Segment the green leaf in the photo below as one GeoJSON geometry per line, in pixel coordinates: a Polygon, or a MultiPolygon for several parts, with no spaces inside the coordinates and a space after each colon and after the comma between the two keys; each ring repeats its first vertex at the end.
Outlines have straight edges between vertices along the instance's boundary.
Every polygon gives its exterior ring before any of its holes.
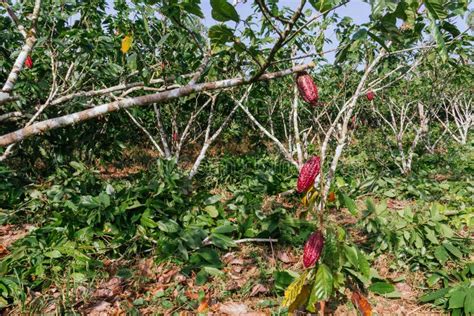
{"type": "Polygon", "coordinates": [[[137,70],[137,54],[135,53],[133,53],[128,56],[127,57],[127,65],[128,69],[132,72],[136,70],[137,70]]]}
{"type": "Polygon", "coordinates": [[[466,291],[466,295],[464,303],[464,311],[466,315],[470,315],[474,314],[474,287],[470,286],[472,287],[467,288],[466,291]]]}
{"type": "Polygon", "coordinates": [[[449,305],[449,309],[453,309],[460,308],[464,307],[464,302],[466,295],[465,289],[461,288],[454,291],[450,294],[449,305]]]}
{"type": "Polygon", "coordinates": [[[214,267],[213,267],[206,266],[202,268],[210,275],[215,276],[223,276],[224,274],[224,272],[214,267]]]}
{"type": "Polygon", "coordinates": [[[58,250],[51,250],[53,251],[46,252],[44,255],[49,258],[58,258],[62,257],[61,251],[60,253],[58,250]]]}
{"type": "Polygon", "coordinates": [[[369,263],[364,253],[362,253],[359,249],[357,252],[358,256],[358,259],[359,269],[363,276],[367,277],[365,278],[370,278],[370,268],[369,263]]]}
{"type": "Polygon", "coordinates": [[[354,247],[350,247],[346,245],[344,245],[344,252],[346,257],[350,263],[354,268],[358,268],[359,264],[357,255],[357,251],[354,247]]]}
{"type": "Polygon", "coordinates": [[[72,277],[75,283],[82,283],[86,281],[87,281],[87,277],[82,273],[75,272],[77,273],[72,273],[71,277],[72,277]]]}
{"type": "Polygon", "coordinates": [[[372,292],[380,295],[387,294],[395,291],[395,287],[392,284],[384,282],[376,282],[372,284],[371,284],[368,289],[372,292]]]}
{"type": "Polygon", "coordinates": [[[281,271],[275,271],[273,275],[274,279],[275,288],[282,291],[286,289],[295,279],[299,277],[299,274],[295,272],[288,270],[285,270],[281,271]]]}
{"type": "Polygon", "coordinates": [[[215,43],[223,45],[229,42],[233,42],[235,37],[233,31],[225,25],[223,24],[219,24],[221,25],[215,25],[210,28],[208,32],[210,38],[212,43],[215,43]]]}
{"type": "Polygon", "coordinates": [[[320,264],[318,268],[308,304],[308,306],[313,306],[318,301],[326,300],[330,297],[333,290],[333,276],[328,266],[324,264],[320,264]]]}
{"type": "Polygon", "coordinates": [[[443,246],[439,246],[435,248],[434,254],[436,258],[442,264],[443,264],[449,259],[449,255],[446,250],[443,246]]]}
{"type": "Polygon", "coordinates": [[[435,40],[438,45],[438,51],[440,52],[443,62],[446,62],[448,58],[447,48],[446,47],[445,42],[441,33],[440,32],[436,22],[436,19],[431,12],[432,11],[428,11],[428,17],[430,21],[430,26],[431,33],[435,40]]]}
{"type": "Polygon", "coordinates": [[[445,296],[449,291],[449,288],[444,288],[439,290],[438,290],[424,295],[419,298],[420,302],[424,303],[433,301],[440,298],[445,296]]]}
{"type": "Polygon", "coordinates": [[[325,12],[331,9],[336,5],[337,1],[331,0],[310,0],[310,4],[317,10],[320,12],[325,12]]]}
{"type": "Polygon", "coordinates": [[[344,205],[348,208],[349,212],[354,216],[358,214],[357,206],[356,205],[353,199],[352,199],[347,195],[343,193],[339,193],[341,194],[344,205]]]}
{"type": "Polygon", "coordinates": [[[221,234],[216,233],[212,233],[211,236],[211,240],[214,245],[220,248],[222,248],[226,249],[230,247],[234,247],[237,245],[236,244],[231,238],[221,234]]]}
{"type": "Polygon", "coordinates": [[[230,233],[237,230],[237,226],[236,226],[232,224],[227,223],[227,224],[222,225],[215,228],[211,230],[213,233],[217,233],[222,234],[230,233]]]}
{"type": "Polygon", "coordinates": [[[214,205],[209,205],[204,208],[204,209],[209,215],[210,217],[215,218],[219,216],[219,213],[217,209],[214,205]]]}
{"type": "Polygon", "coordinates": [[[174,233],[179,231],[180,229],[180,227],[178,223],[173,220],[163,220],[157,222],[157,225],[160,230],[169,233],[174,233]]]}
{"type": "Polygon", "coordinates": [[[210,197],[205,200],[204,203],[206,205],[211,205],[217,203],[222,197],[219,195],[214,195],[210,197]]]}
{"type": "Polygon", "coordinates": [[[447,13],[444,8],[444,1],[440,0],[424,0],[424,3],[426,7],[429,12],[435,19],[440,20],[444,19],[447,17],[447,13]]]}
{"type": "Polygon", "coordinates": [[[150,210],[146,210],[142,215],[140,219],[140,224],[145,227],[152,228],[154,228],[158,226],[158,225],[150,216],[150,210]]]}
{"type": "Polygon", "coordinates": [[[225,0],[211,0],[211,5],[212,9],[211,14],[214,19],[221,22],[225,22],[230,20],[235,21],[237,24],[240,20],[239,16],[233,5],[232,5],[225,0]]]}
{"type": "Polygon", "coordinates": [[[366,33],[380,45],[388,52],[390,51],[389,47],[386,45],[382,38],[381,38],[373,33],[369,31],[366,33]]]}
{"type": "Polygon", "coordinates": [[[183,1],[182,4],[184,10],[203,19],[205,18],[203,13],[200,7],[200,0],[193,0],[191,1],[183,1]]]}
{"type": "Polygon", "coordinates": [[[449,252],[455,256],[460,259],[462,258],[462,252],[456,247],[451,243],[449,242],[444,242],[443,245],[449,252]]]}
{"type": "Polygon", "coordinates": [[[426,232],[426,238],[433,244],[438,245],[439,243],[439,242],[434,232],[434,231],[429,228],[425,226],[424,228],[426,232]]]}

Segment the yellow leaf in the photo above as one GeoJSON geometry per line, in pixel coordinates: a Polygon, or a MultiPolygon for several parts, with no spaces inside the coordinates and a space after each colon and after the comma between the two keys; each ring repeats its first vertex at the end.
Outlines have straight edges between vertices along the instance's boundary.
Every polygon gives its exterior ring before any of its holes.
{"type": "Polygon", "coordinates": [[[305,306],[308,300],[311,293],[309,285],[304,285],[301,290],[299,294],[295,299],[293,303],[288,307],[288,311],[291,316],[295,310],[298,310],[305,306]]]}
{"type": "Polygon", "coordinates": [[[301,201],[303,205],[303,206],[307,206],[307,195],[305,194],[301,201]]]}
{"type": "Polygon", "coordinates": [[[121,50],[124,54],[128,52],[131,46],[133,41],[133,37],[129,35],[127,35],[122,39],[121,50]]]}
{"type": "Polygon", "coordinates": [[[282,307],[290,307],[297,299],[300,293],[301,292],[305,282],[307,274],[308,274],[309,270],[307,270],[302,274],[296,280],[291,283],[285,291],[285,294],[282,303],[282,307]]]}

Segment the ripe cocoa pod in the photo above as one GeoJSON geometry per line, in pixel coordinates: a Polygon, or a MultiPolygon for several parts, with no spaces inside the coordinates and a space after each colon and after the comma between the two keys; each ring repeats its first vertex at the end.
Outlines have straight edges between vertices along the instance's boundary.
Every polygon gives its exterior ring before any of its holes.
{"type": "Polygon", "coordinates": [[[31,56],[28,55],[25,61],[25,66],[30,69],[33,67],[33,61],[31,57],[31,56]]]}
{"type": "Polygon", "coordinates": [[[324,238],[322,233],[318,229],[318,231],[312,233],[306,243],[304,247],[303,260],[304,268],[308,268],[314,265],[319,259],[323,249],[324,243],[324,238]]]}
{"type": "Polygon", "coordinates": [[[303,166],[300,171],[297,183],[297,192],[300,193],[306,192],[313,184],[320,171],[320,157],[314,156],[307,161],[303,166]]]}
{"type": "Polygon", "coordinates": [[[368,101],[372,101],[375,97],[375,93],[373,91],[369,91],[366,96],[368,101]]]}
{"type": "Polygon", "coordinates": [[[179,139],[178,135],[175,131],[172,135],[172,138],[174,142],[177,142],[179,139]]]}
{"type": "Polygon", "coordinates": [[[318,89],[312,78],[307,72],[303,71],[298,73],[296,79],[297,86],[301,97],[303,98],[303,100],[313,106],[317,106],[318,96],[318,89]]]}

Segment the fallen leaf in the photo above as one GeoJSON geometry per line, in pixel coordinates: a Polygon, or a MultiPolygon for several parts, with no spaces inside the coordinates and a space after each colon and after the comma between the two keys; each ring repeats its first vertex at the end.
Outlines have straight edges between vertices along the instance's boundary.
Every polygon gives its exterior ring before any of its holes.
{"type": "Polygon", "coordinates": [[[248,307],[244,304],[235,303],[231,302],[232,303],[228,303],[220,305],[219,310],[222,313],[229,314],[227,315],[234,316],[239,316],[248,312],[248,307]]]}
{"type": "Polygon", "coordinates": [[[102,315],[106,315],[107,308],[108,309],[111,305],[111,303],[104,301],[100,301],[102,302],[99,302],[90,308],[87,312],[88,315],[93,315],[97,316],[102,315]]]}
{"type": "Polygon", "coordinates": [[[251,292],[250,295],[251,297],[263,293],[267,293],[268,291],[268,290],[265,286],[261,284],[258,284],[253,287],[251,292]]]}
{"type": "Polygon", "coordinates": [[[204,298],[201,302],[197,309],[197,312],[200,313],[204,312],[205,311],[209,308],[209,304],[207,298],[204,298]]]}
{"type": "Polygon", "coordinates": [[[296,261],[288,255],[288,253],[283,251],[279,251],[278,253],[277,251],[277,258],[284,263],[291,263],[296,261]]]}
{"type": "Polygon", "coordinates": [[[0,244],[0,258],[5,256],[9,254],[9,251],[8,250],[4,245],[0,244]]]}
{"type": "Polygon", "coordinates": [[[361,294],[355,291],[352,295],[351,300],[354,305],[359,311],[363,316],[371,316],[372,314],[372,308],[370,304],[366,298],[361,294]]]}

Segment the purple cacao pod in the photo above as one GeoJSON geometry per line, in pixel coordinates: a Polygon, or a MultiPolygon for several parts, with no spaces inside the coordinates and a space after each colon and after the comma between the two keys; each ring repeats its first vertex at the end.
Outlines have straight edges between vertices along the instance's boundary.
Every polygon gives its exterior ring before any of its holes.
{"type": "Polygon", "coordinates": [[[297,183],[297,192],[300,193],[306,192],[313,184],[320,171],[320,157],[314,156],[307,161],[303,166],[300,171],[297,183]]]}
{"type": "Polygon", "coordinates": [[[298,73],[296,79],[297,86],[300,94],[304,101],[308,103],[313,106],[317,106],[318,96],[318,89],[312,78],[307,72],[303,71],[298,73]]]}
{"type": "Polygon", "coordinates": [[[322,233],[318,229],[318,231],[312,233],[306,243],[304,247],[303,260],[304,268],[308,268],[312,266],[319,260],[324,244],[324,238],[322,233]]]}

